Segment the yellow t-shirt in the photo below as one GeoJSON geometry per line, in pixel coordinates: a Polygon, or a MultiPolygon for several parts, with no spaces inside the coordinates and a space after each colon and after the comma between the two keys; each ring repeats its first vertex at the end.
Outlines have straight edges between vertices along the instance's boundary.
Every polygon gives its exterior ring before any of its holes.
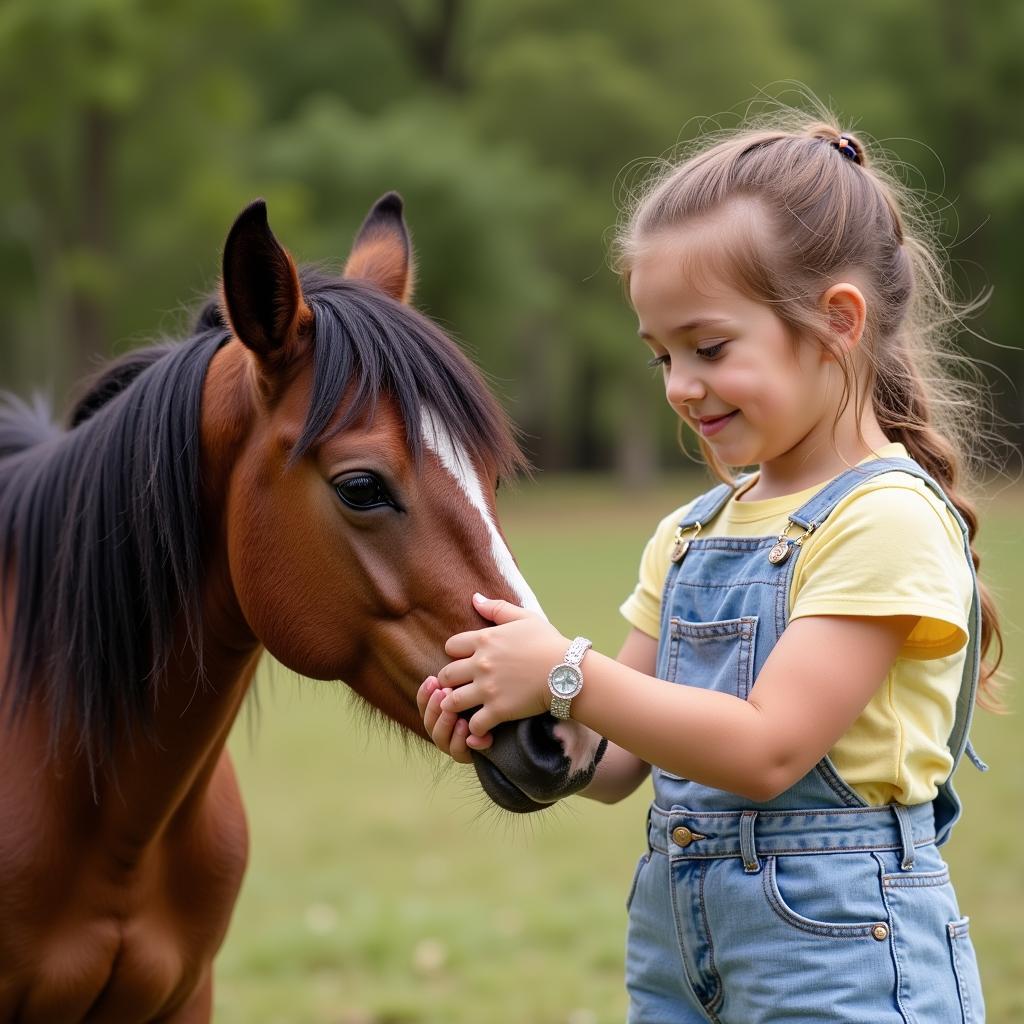
{"type": "MultiPolygon", "coordinates": [[[[952,728],[964,661],[973,585],[959,526],[944,503],[918,478],[896,471],[878,475],[843,498],[822,525],[806,538],[794,572],[789,597],[789,619],[817,615],[920,616],[917,623],[886,678],[864,710],[828,754],[840,775],[869,805],[914,804],[934,799],[938,785],[949,776],[953,761],[946,743],[952,728]]],[[[620,608],[628,623],[657,639],[660,629],[660,602],[675,530],[688,510],[687,504],[663,519],[644,550],[637,587],[620,608]]],[[[734,494],[700,536],[779,536],[789,516],[824,486],[823,482],[797,494],[756,501],[737,500],[747,487],[734,494]]],[[[879,457],[908,456],[903,444],[892,443],[878,450],[879,457]]]]}

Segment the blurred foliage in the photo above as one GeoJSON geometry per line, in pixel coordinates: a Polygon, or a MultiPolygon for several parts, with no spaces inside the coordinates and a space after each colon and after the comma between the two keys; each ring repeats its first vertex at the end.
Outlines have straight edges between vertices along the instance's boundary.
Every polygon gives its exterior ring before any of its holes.
{"type": "MultiPolygon", "coordinates": [[[[1024,7],[1009,0],[967,6],[954,0],[867,0],[846,9],[803,0],[739,0],[713,5],[567,0],[223,0],[215,5],[192,0],[6,0],[0,11],[0,120],[6,149],[0,165],[0,340],[4,386],[64,389],[94,358],[185,327],[185,310],[215,285],[220,245],[235,214],[255,195],[266,196],[276,233],[300,260],[343,261],[352,234],[373,198],[391,187],[402,191],[420,259],[418,304],[460,338],[494,377],[540,466],[630,466],[636,471],[674,449],[674,429],[647,377],[619,285],[606,266],[605,245],[623,191],[641,166],[707,126],[735,124],[749,100],[765,93],[798,104],[800,91],[778,84],[796,79],[920,172],[915,178],[942,219],[958,285],[966,295],[994,286],[994,297],[975,327],[1001,346],[1015,345],[1015,279],[1024,263],[1017,240],[1024,210],[1024,128],[1015,108],[1024,82],[1024,7]]],[[[1020,421],[1024,360],[1019,352],[967,337],[972,354],[993,364],[993,386],[1004,417],[1020,421]]]]}

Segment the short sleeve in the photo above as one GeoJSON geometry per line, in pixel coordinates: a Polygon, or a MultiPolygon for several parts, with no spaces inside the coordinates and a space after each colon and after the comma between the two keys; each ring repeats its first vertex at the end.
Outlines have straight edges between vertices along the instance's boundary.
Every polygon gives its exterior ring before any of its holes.
{"type": "Polygon", "coordinates": [[[654,534],[647,543],[641,557],[638,581],[633,591],[620,607],[620,612],[629,624],[655,639],[659,637],[660,632],[662,592],[670,564],[670,553],[676,528],[692,506],[692,502],[677,509],[661,520],[654,534]]]}
{"type": "Polygon", "coordinates": [[[792,591],[791,619],[816,615],[915,616],[920,617],[900,654],[904,657],[925,660],[951,655],[962,648],[968,639],[968,618],[973,592],[973,579],[967,561],[961,530],[943,502],[922,482],[903,474],[894,478],[908,483],[883,483],[884,477],[877,478],[878,486],[864,487],[841,501],[806,547],[798,563],[792,591]]]}

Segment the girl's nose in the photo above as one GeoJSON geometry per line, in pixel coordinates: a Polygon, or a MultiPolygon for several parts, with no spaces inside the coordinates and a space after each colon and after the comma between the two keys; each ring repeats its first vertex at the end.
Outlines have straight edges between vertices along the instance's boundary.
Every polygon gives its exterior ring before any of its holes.
{"type": "Polygon", "coordinates": [[[689,402],[703,399],[706,390],[700,377],[684,368],[673,366],[669,377],[666,383],[666,397],[670,405],[676,410],[680,410],[689,402]]]}

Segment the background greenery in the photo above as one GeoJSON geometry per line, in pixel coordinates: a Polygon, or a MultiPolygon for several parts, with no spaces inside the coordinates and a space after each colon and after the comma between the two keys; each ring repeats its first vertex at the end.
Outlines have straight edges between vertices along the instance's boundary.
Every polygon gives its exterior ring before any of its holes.
{"type": "MultiPolygon", "coordinates": [[[[623,984],[624,901],[635,861],[641,851],[648,786],[612,808],[576,797],[537,817],[502,816],[486,806],[470,771],[447,766],[422,743],[405,744],[366,725],[341,687],[295,679],[281,671],[260,684],[262,717],[250,736],[241,722],[232,743],[250,816],[253,857],[226,945],[217,962],[216,1021],[234,1024],[620,1024],[626,1011],[623,984]]],[[[608,480],[549,479],[504,496],[502,520],[515,551],[549,615],[566,633],[583,632],[607,653],[616,651],[627,628],[615,609],[634,581],[639,550],[663,512],[705,487],[703,478],[667,480],[661,488],[636,492],[608,480]]],[[[1019,718],[978,712],[972,738],[992,770],[983,776],[965,762],[957,777],[966,812],[944,850],[977,948],[992,1024],[1024,1021],[1024,947],[1020,935],[1024,864],[1017,819],[1024,800],[1019,718]]],[[[1024,553],[1018,540],[1024,491],[1000,495],[986,508],[980,546],[1008,626],[1008,671],[1019,680],[1024,669],[1019,623],[1024,617],[1024,553]]]]}
{"type": "MultiPolygon", "coordinates": [[[[1024,6],[1014,0],[862,0],[856,5],[738,0],[715,4],[596,0],[179,0],[5,0],[0,9],[0,339],[4,384],[65,387],[94,356],[182,326],[181,308],[215,285],[220,246],[235,215],[254,195],[266,196],[274,229],[301,260],[340,260],[368,204],[389,187],[403,191],[421,259],[420,304],[464,339],[499,381],[541,467],[614,467],[640,478],[675,457],[670,415],[649,400],[631,318],[605,262],[603,241],[625,187],[651,159],[710,125],[729,125],[761,91],[797,102],[800,94],[779,83],[798,79],[836,109],[846,125],[873,136],[916,168],[911,183],[928,189],[965,294],[996,288],[978,329],[999,345],[1016,345],[1024,189],[1024,122],[1018,114],[1024,79],[1024,6]]],[[[1004,416],[1021,421],[1021,353],[967,338],[971,350],[1009,375],[991,374],[1004,416]]]]}

